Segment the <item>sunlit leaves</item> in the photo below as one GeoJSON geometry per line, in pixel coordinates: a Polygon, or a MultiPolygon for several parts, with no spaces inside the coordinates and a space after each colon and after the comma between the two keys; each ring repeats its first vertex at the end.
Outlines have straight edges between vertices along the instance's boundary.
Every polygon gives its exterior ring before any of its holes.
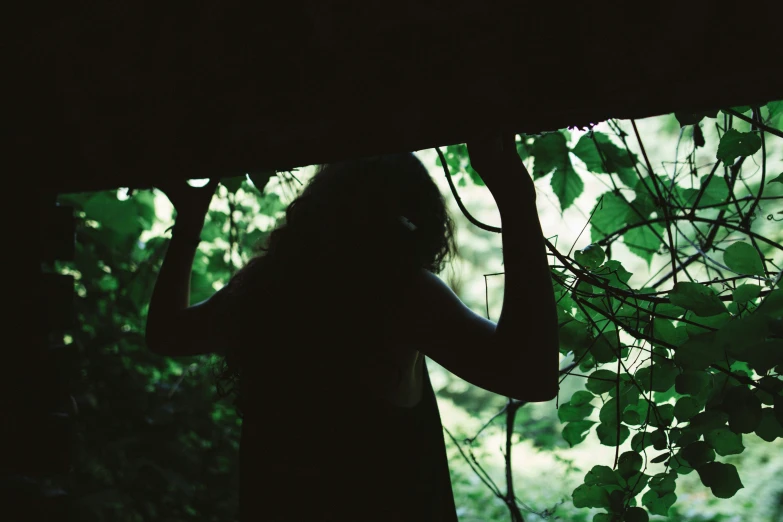
{"type": "Polygon", "coordinates": [[[574,257],[577,262],[588,269],[596,269],[604,262],[606,255],[599,245],[591,244],[581,250],[578,250],[574,253],[574,257]]]}
{"type": "MultiPolygon", "coordinates": [[[[651,489],[642,496],[642,504],[652,514],[668,517],[669,508],[676,502],[677,496],[673,491],[665,492],[661,492],[651,489]]],[[[674,479],[671,480],[672,484],[674,484],[674,479]]]]}
{"type": "Polygon", "coordinates": [[[643,463],[643,457],[637,452],[631,450],[620,455],[618,461],[618,473],[624,478],[628,478],[641,470],[643,463]]]}
{"type": "Polygon", "coordinates": [[[734,496],[738,490],[744,487],[741,482],[735,466],[731,464],[727,464],[718,462],[710,462],[699,467],[697,470],[703,484],[711,489],[713,495],[719,498],[730,498],[734,496]]]}
{"type": "Polygon", "coordinates": [[[727,164],[732,164],[737,157],[752,155],[760,149],[761,145],[761,141],[758,135],[753,132],[740,132],[734,129],[730,129],[721,137],[716,156],[720,160],[727,164]]]}
{"type": "Polygon", "coordinates": [[[582,136],[572,151],[577,157],[585,163],[585,167],[591,172],[609,174],[613,173],[617,174],[624,184],[632,188],[636,185],[637,179],[635,168],[636,157],[628,151],[619,147],[612,142],[608,135],[598,132],[594,132],[582,136]]]}
{"type": "Polygon", "coordinates": [[[563,429],[562,435],[564,439],[572,447],[584,441],[590,429],[595,423],[592,421],[582,420],[580,421],[570,422],[565,425],[563,429]]]}
{"type": "Polygon", "coordinates": [[[636,372],[635,377],[636,381],[645,391],[667,392],[674,384],[676,375],[680,372],[669,360],[656,360],[652,365],[641,368],[636,372]]]}
{"type": "Polygon", "coordinates": [[[559,131],[542,135],[535,140],[532,146],[532,153],[534,159],[533,178],[537,179],[553,172],[552,178],[550,182],[552,188],[560,203],[561,210],[567,209],[584,190],[584,183],[574,169],[569,156],[569,150],[566,144],[566,136],[559,131]]]}
{"type": "Polygon", "coordinates": [[[562,404],[558,409],[558,416],[561,422],[581,421],[590,415],[594,409],[590,402],[594,397],[592,393],[584,391],[578,391],[572,397],[570,401],[562,404]]]}
{"type": "Polygon", "coordinates": [[[630,434],[630,431],[628,427],[622,424],[613,423],[615,424],[600,423],[596,431],[599,440],[602,445],[611,446],[616,446],[623,443],[627,439],[630,434]]]}
{"type": "Polygon", "coordinates": [[[715,453],[714,449],[704,442],[700,441],[696,441],[691,443],[682,449],[680,456],[685,459],[689,466],[697,469],[703,464],[714,461],[715,457],[715,453]]]}
{"type": "Polygon", "coordinates": [[[704,440],[715,450],[718,455],[725,456],[742,453],[744,446],[742,443],[742,435],[734,432],[727,427],[718,427],[704,432],[704,440]]]}
{"type": "Polygon", "coordinates": [[[708,372],[702,371],[686,370],[675,377],[675,389],[677,393],[691,395],[697,395],[703,391],[711,382],[712,377],[708,372]]]}
{"type": "Polygon", "coordinates": [[[767,442],[771,442],[778,438],[783,438],[783,427],[776,417],[772,408],[763,408],[761,419],[755,430],[756,435],[767,442]]]}
{"type": "Polygon", "coordinates": [[[725,396],[723,402],[723,408],[729,415],[729,428],[736,433],[750,433],[755,431],[761,420],[762,413],[760,400],[745,386],[735,386],[728,391],[725,396]]]}
{"type": "Polygon", "coordinates": [[[586,384],[586,388],[594,394],[599,394],[604,393],[615,387],[618,376],[614,371],[600,369],[593,372],[589,377],[586,384]]]}
{"type": "Polygon", "coordinates": [[[595,243],[623,226],[629,209],[628,205],[623,197],[614,192],[608,192],[600,196],[593,210],[592,217],[590,221],[591,231],[591,240],[595,243]]]}
{"type": "Polygon", "coordinates": [[[764,275],[764,266],[761,258],[758,252],[754,247],[747,243],[741,242],[736,242],[727,247],[723,255],[725,264],[731,269],[740,274],[755,275],[764,275]]]}
{"type": "Polygon", "coordinates": [[[681,204],[687,207],[692,207],[698,203],[697,208],[720,204],[726,201],[729,195],[729,188],[725,180],[722,176],[714,175],[703,175],[700,180],[700,189],[684,188],[677,187],[675,191],[681,204]]]}
{"type": "Polygon", "coordinates": [[[674,415],[679,422],[687,421],[702,410],[703,405],[698,401],[692,397],[686,397],[681,397],[676,403],[674,407],[674,415]]]}
{"type": "Polygon", "coordinates": [[[691,310],[698,315],[702,317],[707,317],[719,314],[725,311],[725,306],[714,291],[710,287],[696,283],[686,282],[678,282],[669,294],[669,298],[672,304],[691,310]]]}
{"type": "Polygon", "coordinates": [[[575,489],[572,496],[574,506],[578,508],[609,508],[610,504],[609,493],[606,489],[598,485],[592,484],[582,484],[575,489]]]}
{"type": "Polygon", "coordinates": [[[615,287],[627,289],[628,287],[627,283],[632,274],[625,269],[619,261],[613,260],[608,260],[601,267],[593,271],[593,275],[607,284],[615,287]]]}
{"type": "Polygon", "coordinates": [[[704,117],[715,118],[719,110],[715,109],[713,110],[690,112],[675,112],[674,115],[681,127],[684,127],[688,125],[697,125],[704,117]]]}
{"type": "Polygon", "coordinates": [[[710,335],[703,335],[689,339],[675,351],[674,360],[675,364],[686,370],[703,370],[707,368],[712,364],[725,359],[725,353],[714,345],[714,336],[710,335]]]}
{"type": "Polygon", "coordinates": [[[735,288],[732,293],[734,302],[738,304],[744,304],[754,299],[760,295],[761,289],[759,286],[751,284],[742,284],[735,288]]]}

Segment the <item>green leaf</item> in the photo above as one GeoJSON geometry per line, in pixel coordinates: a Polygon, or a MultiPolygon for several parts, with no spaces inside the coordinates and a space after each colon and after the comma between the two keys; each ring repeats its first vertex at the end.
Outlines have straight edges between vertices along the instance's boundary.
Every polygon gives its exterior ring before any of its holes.
{"type": "Polygon", "coordinates": [[[669,361],[665,360],[660,360],[649,366],[641,368],[636,372],[635,376],[636,380],[643,389],[647,391],[666,392],[674,385],[676,376],[679,372],[677,368],[669,361]]]}
{"type": "Polygon", "coordinates": [[[534,157],[534,165],[532,174],[534,179],[538,179],[545,176],[554,170],[563,167],[564,159],[568,153],[565,136],[559,132],[553,132],[542,135],[536,138],[531,147],[531,153],[534,157]]]}
{"type": "Polygon", "coordinates": [[[712,288],[698,283],[684,282],[678,282],[669,294],[669,298],[672,304],[691,310],[698,315],[702,317],[707,317],[720,314],[726,311],[725,306],[712,288]]]}
{"type": "Polygon", "coordinates": [[[649,516],[647,512],[643,509],[639,507],[629,507],[625,513],[624,522],[649,522],[649,516]]]}
{"type": "Polygon", "coordinates": [[[724,263],[732,270],[740,274],[757,275],[762,276],[765,274],[763,261],[758,252],[754,247],[747,243],[741,242],[737,242],[732,244],[725,250],[723,255],[724,263]]]}
{"type": "Polygon", "coordinates": [[[651,463],[659,463],[664,462],[670,458],[671,454],[671,453],[667,451],[657,456],[650,460],[651,463]]]}
{"type": "Polygon", "coordinates": [[[703,405],[692,397],[682,397],[676,402],[674,409],[674,416],[681,422],[687,421],[702,410],[703,405]]]}
{"type": "Polygon", "coordinates": [[[674,406],[671,404],[663,404],[661,405],[657,405],[655,409],[650,416],[650,425],[658,427],[666,427],[670,426],[674,418],[674,406]]]}
{"type": "Polygon", "coordinates": [[[675,191],[684,207],[693,207],[697,202],[698,195],[701,193],[701,197],[698,201],[698,208],[706,206],[719,204],[725,202],[729,195],[729,187],[723,177],[708,174],[701,177],[699,190],[689,188],[675,187],[675,191]]]}
{"type": "Polygon", "coordinates": [[[612,398],[605,402],[601,408],[599,414],[599,418],[602,423],[611,424],[618,424],[618,419],[617,415],[618,409],[622,410],[621,405],[618,405],[618,398],[612,398]]]}
{"type": "Polygon", "coordinates": [[[571,164],[570,159],[566,158],[567,163],[555,171],[551,179],[550,184],[560,203],[561,211],[563,211],[570,207],[576,199],[584,190],[584,183],[571,164]]]}
{"type": "Polygon", "coordinates": [[[783,184],[783,173],[780,174],[774,178],[769,180],[767,183],[768,184],[775,182],[775,183],[779,183],[783,184]]]}
{"type": "Polygon", "coordinates": [[[715,336],[710,334],[705,334],[691,338],[677,349],[674,354],[674,363],[685,370],[705,370],[711,365],[725,358],[725,352],[720,347],[716,347],[714,342],[715,336]]]}
{"type": "Polygon", "coordinates": [[[559,334],[560,352],[567,353],[570,351],[579,356],[585,352],[590,345],[592,341],[588,333],[588,327],[586,324],[573,320],[560,327],[559,334]]]}
{"type": "Polygon", "coordinates": [[[465,168],[466,173],[467,173],[473,183],[478,186],[485,186],[485,184],[479,173],[474,169],[470,163],[468,163],[465,168]]]}
{"type": "Polygon", "coordinates": [[[629,477],[640,471],[643,465],[643,458],[638,452],[632,451],[628,451],[620,454],[618,461],[618,472],[622,477],[627,479],[629,477]]]}
{"type": "Polygon", "coordinates": [[[776,417],[772,408],[764,408],[762,411],[762,415],[761,420],[755,431],[756,435],[767,442],[771,442],[778,438],[783,438],[783,426],[781,425],[776,417]]]}
{"type": "Polygon", "coordinates": [[[714,496],[725,499],[733,497],[739,489],[744,487],[741,482],[735,466],[731,464],[727,464],[718,462],[710,462],[702,466],[697,469],[702,482],[706,486],[710,488],[714,496]]]}
{"type": "Polygon", "coordinates": [[[730,129],[721,137],[717,153],[717,159],[722,161],[727,165],[732,165],[737,157],[752,155],[761,148],[761,141],[758,135],[753,132],[740,132],[734,129],[730,129]]]}
{"type": "Polygon", "coordinates": [[[675,328],[671,320],[655,318],[652,323],[652,327],[651,336],[655,339],[674,346],[680,346],[689,338],[684,327],[675,328]]]}
{"type": "Polygon", "coordinates": [[[713,110],[691,112],[685,111],[674,112],[674,115],[681,127],[684,127],[688,125],[697,125],[704,117],[715,118],[717,117],[718,109],[713,110]]]}
{"type": "Polygon", "coordinates": [[[624,169],[632,168],[636,162],[636,157],[625,150],[614,144],[608,135],[600,132],[594,132],[592,137],[589,133],[582,136],[577,144],[572,151],[578,158],[584,162],[586,167],[590,172],[601,173],[617,173],[624,169]]]}
{"type": "Polygon", "coordinates": [[[626,219],[629,207],[625,200],[618,193],[612,192],[601,194],[592,212],[592,218],[590,219],[591,233],[591,240],[594,244],[611,233],[623,227],[626,223],[626,219]]]}
{"type": "Polygon", "coordinates": [[[759,286],[752,284],[742,284],[734,289],[732,293],[734,302],[738,304],[744,304],[756,298],[760,295],[761,288],[759,286]]]}
{"type": "Polygon", "coordinates": [[[584,441],[590,429],[595,422],[591,421],[582,420],[580,421],[570,422],[564,426],[562,433],[563,438],[568,442],[570,447],[572,447],[584,441]]]}
{"type": "Polygon", "coordinates": [[[614,371],[600,369],[593,372],[588,378],[586,384],[586,388],[594,394],[599,395],[606,392],[615,387],[618,376],[614,371]]]}
{"type": "Polygon", "coordinates": [[[537,179],[555,171],[550,183],[560,203],[561,211],[567,209],[582,192],[584,188],[583,182],[573,168],[566,143],[567,138],[561,131],[545,134],[534,141],[531,152],[534,158],[533,178],[537,179]]]}
{"type": "Polygon", "coordinates": [[[655,307],[655,316],[670,319],[679,317],[685,314],[686,310],[684,308],[680,307],[667,303],[659,304],[655,307]]]}
{"type": "Polygon", "coordinates": [[[735,350],[728,351],[732,356],[747,362],[750,367],[757,373],[761,375],[765,374],[774,367],[783,364],[783,339],[770,338],[770,339],[744,345],[734,345],[735,350]]]}
{"type": "Polygon", "coordinates": [[[601,247],[595,244],[591,244],[581,250],[575,251],[574,259],[581,265],[591,270],[599,267],[605,261],[605,254],[601,247]]]}
{"type": "Polygon", "coordinates": [[[686,370],[675,377],[675,389],[679,394],[697,395],[701,392],[711,383],[712,379],[711,375],[707,372],[703,371],[686,370]]]}
{"type": "Polygon", "coordinates": [[[608,508],[610,504],[609,492],[601,486],[589,484],[582,484],[573,491],[572,496],[574,506],[578,508],[608,508]]]}
{"type": "MultiPolygon", "coordinates": [[[[649,266],[654,256],[662,244],[664,228],[662,224],[658,223],[653,223],[646,226],[640,226],[627,231],[623,236],[623,241],[632,253],[640,257],[646,261],[649,266]]],[[[638,218],[633,220],[629,219],[628,223],[638,222],[638,218]]]]}
{"type": "Polygon", "coordinates": [[[705,441],[714,448],[718,455],[725,456],[743,453],[745,448],[742,442],[742,435],[732,431],[727,427],[721,427],[704,433],[705,441]]]}
{"type": "MultiPolygon", "coordinates": [[[[719,314],[707,317],[702,317],[690,310],[686,314],[684,318],[686,322],[685,327],[687,333],[690,338],[695,338],[704,335],[708,336],[713,335],[713,331],[721,329],[732,321],[732,316],[726,311],[719,314]]],[[[720,340],[716,338],[716,343],[720,340]]]]}
{"type": "Polygon", "coordinates": [[[613,260],[608,260],[601,267],[593,271],[593,274],[611,286],[619,288],[628,289],[627,281],[629,280],[632,274],[625,269],[619,261],[613,260]]]}
{"type": "Polygon", "coordinates": [[[559,420],[563,423],[582,420],[590,415],[595,407],[589,404],[574,405],[569,402],[567,402],[560,405],[558,409],[558,414],[559,420]]]}
{"type": "Polygon", "coordinates": [[[774,396],[783,396],[780,392],[783,391],[783,380],[782,380],[775,376],[765,376],[758,381],[758,385],[754,390],[754,392],[759,398],[762,403],[770,406],[774,404],[774,396]]]}
{"type": "Polygon", "coordinates": [[[698,414],[691,418],[690,427],[694,430],[703,435],[711,431],[721,428],[727,428],[728,418],[729,418],[728,414],[722,411],[712,409],[714,410],[707,410],[698,414]]]}
{"type": "Polygon", "coordinates": [[[601,333],[593,342],[590,348],[591,353],[598,363],[606,363],[616,361],[617,356],[609,337],[601,333]]]}
{"type": "Polygon", "coordinates": [[[620,477],[613,469],[608,466],[602,465],[595,465],[585,476],[583,484],[604,486],[609,485],[620,485],[620,477]]]}
{"type": "Polygon", "coordinates": [[[627,426],[620,424],[619,427],[619,441],[617,437],[618,433],[618,424],[608,424],[602,423],[598,425],[597,432],[600,443],[604,445],[613,447],[623,443],[627,439],[630,434],[630,430],[627,426]]]}
{"type": "Polygon", "coordinates": [[[742,385],[731,388],[726,394],[723,401],[723,408],[729,415],[729,426],[732,431],[736,433],[751,433],[755,431],[761,420],[762,413],[760,400],[745,386],[742,385]]]}
{"type": "Polygon", "coordinates": [[[574,406],[580,406],[588,404],[595,398],[595,395],[589,391],[579,390],[573,394],[569,402],[574,406]]]}
{"type": "Polygon", "coordinates": [[[643,506],[649,510],[653,514],[668,517],[669,513],[669,508],[675,503],[677,498],[675,493],[671,492],[661,493],[651,490],[643,494],[642,501],[643,506]]]}
{"type": "Polygon", "coordinates": [[[221,179],[221,184],[223,184],[230,193],[236,193],[241,187],[246,178],[246,174],[241,176],[239,176],[223,179],[221,179]]]}
{"type": "Polygon", "coordinates": [[[676,486],[676,474],[671,472],[666,473],[660,473],[652,476],[649,482],[650,490],[660,494],[675,492],[676,486]]]}
{"type": "Polygon", "coordinates": [[[683,448],[680,454],[691,467],[697,469],[703,464],[714,461],[715,457],[715,451],[707,443],[700,441],[696,441],[683,448]]]}

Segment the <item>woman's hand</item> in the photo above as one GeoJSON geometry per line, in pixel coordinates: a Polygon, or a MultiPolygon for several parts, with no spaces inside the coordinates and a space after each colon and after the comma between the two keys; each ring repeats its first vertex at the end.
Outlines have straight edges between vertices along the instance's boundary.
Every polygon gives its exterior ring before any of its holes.
{"type": "Polygon", "coordinates": [[[528,192],[535,198],[535,190],[529,174],[517,152],[515,134],[491,131],[478,134],[467,142],[471,166],[478,172],[495,199],[508,197],[510,195],[519,195],[520,190],[528,192]]]}
{"type": "Polygon", "coordinates": [[[167,181],[157,184],[156,187],[166,195],[175,208],[177,213],[177,221],[178,225],[191,225],[195,227],[203,226],[204,220],[217,186],[219,183],[219,179],[212,179],[203,187],[192,187],[185,180],[175,181],[167,181]]]}

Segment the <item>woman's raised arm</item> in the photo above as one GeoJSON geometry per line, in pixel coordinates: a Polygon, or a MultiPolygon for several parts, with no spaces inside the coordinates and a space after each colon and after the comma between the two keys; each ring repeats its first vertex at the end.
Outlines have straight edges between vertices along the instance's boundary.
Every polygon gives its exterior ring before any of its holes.
{"type": "Polygon", "coordinates": [[[472,164],[482,177],[497,202],[501,217],[505,280],[503,308],[497,325],[483,318],[468,309],[448,287],[434,275],[421,272],[418,281],[408,289],[401,306],[394,315],[401,341],[417,349],[465,380],[485,389],[521,400],[536,402],[551,400],[557,395],[559,371],[558,330],[555,301],[544,240],[537,213],[535,191],[532,181],[516,151],[514,135],[502,139],[479,139],[468,143],[472,164]]]}

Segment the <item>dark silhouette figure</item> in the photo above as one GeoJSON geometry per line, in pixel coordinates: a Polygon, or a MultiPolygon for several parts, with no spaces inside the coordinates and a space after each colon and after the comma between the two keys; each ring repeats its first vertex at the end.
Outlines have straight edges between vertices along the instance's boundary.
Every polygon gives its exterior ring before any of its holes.
{"type": "Polygon", "coordinates": [[[183,184],[162,187],[177,209],[177,220],[149,309],[146,340],[150,349],[163,355],[224,354],[221,385],[233,387],[243,419],[240,453],[240,508],[242,521],[457,521],[439,412],[426,368],[425,355],[476,386],[525,401],[546,401],[557,395],[558,347],[555,305],[532,182],[516,151],[513,135],[469,142],[471,160],[498,203],[502,221],[506,283],[502,313],[497,325],[470,311],[436,275],[452,251],[452,224],[439,191],[418,159],[410,152],[323,165],[301,195],[289,206],[284,222],[270,236],[265,248],[208,301],[189,306],[190,271],[204,216],[217,182],[199,190],[183,184]]]}

